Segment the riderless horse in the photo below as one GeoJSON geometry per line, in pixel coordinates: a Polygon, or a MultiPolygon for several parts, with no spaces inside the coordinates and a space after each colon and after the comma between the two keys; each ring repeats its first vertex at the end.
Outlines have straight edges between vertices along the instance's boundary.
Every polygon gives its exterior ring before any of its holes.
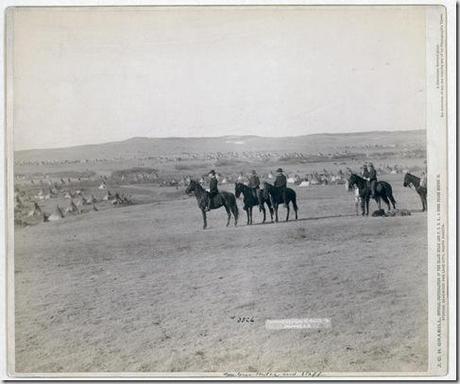
{"type": "MultiPolygon", "coordinates": [[[[359,195],[361,199],[361,203],[362,215],[369,215],[369,204],[371,192],[371,188],[368,184],[367,180],[356,174],[352,173],[348,180],[348,184],[350,188],[357,186],[359,190],[359,195]]],[[[381,209],[381,199],[387,204],[389,210],[391,209],[390,202],[396,210],[396,202],[393,196],[392,189],[391,185],[384,181],[377,181],[375,188],[375,192],[374,199],[378,204],[379,209],[381,209]]]]}
{"type": "MultiPolygon", "coordinates": [[[[217,209],[223,206],[227,213],[228,217],[226,226],[228,227],[230,223],[231,213],[234,217],[234,225],[237,225],[238,218],[238,214],[239,214],[235,196],[234,194],[226,191],[221,191],[213,198],[210,205],[210,209],[217,209]]],[[[209,194],[196,180],[191,180],[185,192],[188,194],[194,193],[195,197],[196,197],[198,206],[202,212],[203,222],[203,229],[207,229],[207,220],[206,213],[207,203],[209,199],[209,194]]]]}
{"type": "Polygon", "coordinates": [[[420,197],[422,204],[422,211],[428,210],[427,209],[427,189],[425,186],[421,186],[420,183],[420,178],[416,176],[409,173],[406,173],[404,179],[403,186],[405,187],[409,187],[411,188],[413,186],[420,197]]]}
{"type": "MultiPolygon", "coordinates": [[[[266,182],[264,182],[263,194],[265,199],[269,198],[275,213],[275,221],[278,222],[278,209],[279,205],[284,203],[283,196],[281,188],[275,186],[266,182]]],[[[289,203],[292,203],[295,214],[295,219],[298,220],[298,207],[296,201],[296,194],[294,190],[290,188],[286,188],[286,200],[287,210],[286,221],[288,221],[290,212],[289,203]]]]}
{"type": "Polygon", "coordinates": [[[264,194],[262,189],[257,189],[257,197],[254,196],[254,192],[252,188],[242,183],[238,182],[235,185],[235,195],[238,199],[242,193],[243,195],[243,200],[244,204],[243,208],[247,214],[247,223],[248,225],[252,224],[252,213],[253,207],[258,205],[260,212],[263,212],[263,224],[266,220],[266,213],[265,204],[267,205],[271,216],[271,220],[273,223],[273,209],[271,203],[270,198],[264,194]]]}

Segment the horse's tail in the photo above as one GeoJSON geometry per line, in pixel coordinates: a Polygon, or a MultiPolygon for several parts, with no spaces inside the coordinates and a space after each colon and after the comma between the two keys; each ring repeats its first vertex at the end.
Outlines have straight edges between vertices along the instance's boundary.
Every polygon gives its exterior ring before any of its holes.
{"type": "Polygon", "coordinates": [[[394,208],[396,204],[396,202],[394,198],[391,185],[388,183],[383,184],[385,185],[386,193],[388,198],[393,205],[394,208]]]}
{"type": "Polygon", "coordinates": [[[294,190],[292,201],[293,207],[296,212],[298,211],[298,207],[296,201],[296,194],[294,190]]]}

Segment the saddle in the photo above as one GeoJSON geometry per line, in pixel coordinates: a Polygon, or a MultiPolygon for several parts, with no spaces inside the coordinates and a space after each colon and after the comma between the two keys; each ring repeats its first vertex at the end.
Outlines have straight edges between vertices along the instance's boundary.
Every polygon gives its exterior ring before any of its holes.
{"type": "MultiPolygon", "coordinates": [[[[224,202],[222,195],[219,192],[218,194],[210,198],[211,199],[209,207],[210,207],[210,209],[216,208],[222,206],[224,202]]],[[[208,197],[209,199],[209,195],[208,193],[208,197]]]]}

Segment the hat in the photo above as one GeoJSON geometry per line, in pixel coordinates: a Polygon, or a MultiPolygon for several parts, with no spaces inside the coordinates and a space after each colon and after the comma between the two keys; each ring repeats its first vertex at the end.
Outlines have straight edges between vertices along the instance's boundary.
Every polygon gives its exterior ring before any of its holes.
{"type": "Polygon", "coordinates": [[[280,173],[284,171],[280,168],[279,168],[275,171],[279,173],[280,173]]]}
{"type": "Polygon", "coordinates": [[[370,168],[371,167],[374,167],[373,163],[369,163],[370,168]]]}
{"type": "Polygon", "coordinates": [[[215,175],[215,170],[212,170],[208,173],[214,175],[215,175]]]}
{"type": "Polygon", "coordinates": [[[256,172],[255,170],[254,170],[252,170],[252,174],[254,174],[255,176],[256,172]]]}

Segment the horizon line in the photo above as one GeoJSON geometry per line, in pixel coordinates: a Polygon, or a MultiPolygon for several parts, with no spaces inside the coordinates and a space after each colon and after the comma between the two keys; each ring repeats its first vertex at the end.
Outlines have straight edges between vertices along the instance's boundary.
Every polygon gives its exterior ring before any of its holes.
{"type": "Polygon", "coordinates": [[[361,131],[335,132],[317,133],[313,133],[298,135],[276,136],[264,136],[247,134],[243,135],[239,134],[232,135],[210,136],[166,136],[162,137],[148,136],[134,136],[124,139],[101,142],[66,146],[48,147],[41,147],[13,150],[14,153],[33,151],[56,150],[66,150],[75,148],[107,145],[126,142],[136,139],[158,140],[179,139],[214,139],[234,137],[240,138],[249,137],[266,139],[265,138],[273,139],[294,138],[310,136],[323,136],[346,135],[359,134],[382,133],[392,133],[411,132],[426,131],[425,127],[420,129],[398,130],[383,130],[361,131]]]}

